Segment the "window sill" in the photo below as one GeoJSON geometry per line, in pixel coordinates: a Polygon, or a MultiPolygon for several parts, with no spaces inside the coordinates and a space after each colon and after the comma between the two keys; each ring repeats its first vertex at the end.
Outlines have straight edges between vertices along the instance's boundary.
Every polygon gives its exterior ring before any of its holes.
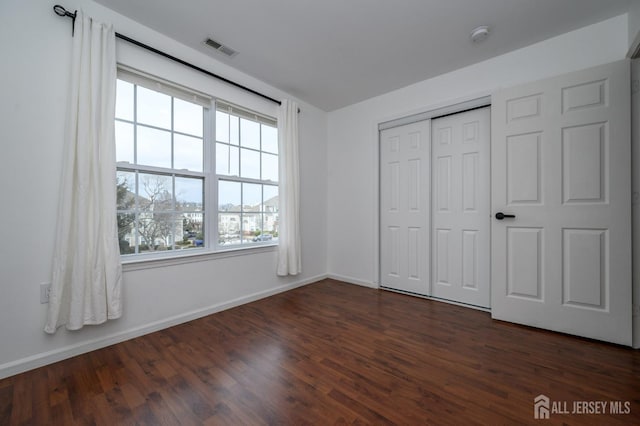
{"type": "Polygon", "coordinates": [[[246,247],[240,247],[215,251],[211,250],[205,250],[194,253],[175,254],[167,255],[164,254],[151,257],[122,259],[122,266],[123,272],[142,270],[199,262],[215,260],[239,256],[243,256],[275,251],[277,248],[277,244],[270,244],[268,245],[262,245],[246,247]]]}

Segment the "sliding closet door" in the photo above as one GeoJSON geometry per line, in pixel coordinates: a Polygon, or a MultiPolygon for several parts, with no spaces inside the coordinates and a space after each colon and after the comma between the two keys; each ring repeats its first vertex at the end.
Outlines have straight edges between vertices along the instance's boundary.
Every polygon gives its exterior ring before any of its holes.
{"type": "Polygon", "coordinates": [[[429,192],[430,158],[430,127],[429,120],[384,130],[380,134],[380,180],[381,198],[380,207],[381,229],[381,286],[428,296],[430,275],[429,264],[429,234],[430,212],[429,192]]]}
{"type": "Polygon", "coordinates": [[[433,279],[432,296],[458,302],[486,308],[490,307],[490,153],[490,107],[485,107],[432,120],[432,206],[432,263],[433,279]]]}

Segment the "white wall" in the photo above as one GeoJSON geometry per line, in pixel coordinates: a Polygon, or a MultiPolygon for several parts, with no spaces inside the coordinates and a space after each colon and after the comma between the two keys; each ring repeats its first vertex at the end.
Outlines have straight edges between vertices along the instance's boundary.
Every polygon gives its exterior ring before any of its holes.
{"type": "MultiPolygon", "coordinates": [[[[303,274],[295,278],[280,279],[275,274],[275,250],[151,269],[125,270],[124,279],[125,314],[121,319],[75,332],[60,329],[54,337],[43,333],[46,305],[39,304],[39,283],[49,281],[60,177],[71,42],[71,19],[58,17],[52,12],[53,1],[3,0],[0,4],[0,83],[1,87],[0,120],[2,151],[0,158],[0,178],[3,200],[0,218],[0,378],[30,368],[199,316],[229,306],[322,278],[326,275],[327,129],[327,114],[308,104],[300,103],[301,218],[303,250],[303,274]]],[[[63,5],[71,10],[81,8],[96,19],[112,22],[117,31],[204,67],[276,98],[282,98],[288,95],[215,60],[178,43],[88,0],[66,0],[63,5]]],[[[118,61],[271,115],[277,113],[275,105],[119,41],[118,61]]]]}
{"type": "Polygon", "coordinates": [[[640,1],[633,1],[630,5],[628,15],[628,41],[630,47],[640,31],[640,1]]]}

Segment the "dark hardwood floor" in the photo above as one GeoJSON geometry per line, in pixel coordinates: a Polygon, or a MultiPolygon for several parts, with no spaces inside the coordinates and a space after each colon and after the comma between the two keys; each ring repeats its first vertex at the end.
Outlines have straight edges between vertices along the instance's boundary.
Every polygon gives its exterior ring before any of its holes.
{"type": "Polygon", "coordinates": [[[5,379],[0,382],[0,425],[159,424],[455,424],[640,424],[640,351],[495,321],[487,313],[398,294],[327,280],[5,379]],[[551,414],[550,421],[533,420],[533,398],[542,393],[554,401],[566,401],[569,412],[574,401],[629,401],[631,413],[616,415],[551,414]]]}

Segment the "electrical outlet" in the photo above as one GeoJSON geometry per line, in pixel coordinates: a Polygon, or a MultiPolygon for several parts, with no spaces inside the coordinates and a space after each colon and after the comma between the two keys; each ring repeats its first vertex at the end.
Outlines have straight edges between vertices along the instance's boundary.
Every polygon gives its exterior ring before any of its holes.
{"type": "Polygon", "coordinates": [[[51,283],[46,282],[48,283],[41,283],[40,286],[40,303],[43,304],[47,304],[49,301],[50,291],[51,287],[51,283]]]}

